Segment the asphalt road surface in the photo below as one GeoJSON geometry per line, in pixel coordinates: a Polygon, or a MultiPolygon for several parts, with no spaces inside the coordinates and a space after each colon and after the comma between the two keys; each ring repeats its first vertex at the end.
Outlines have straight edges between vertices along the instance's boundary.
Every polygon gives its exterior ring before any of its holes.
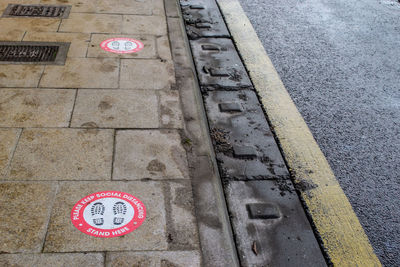
{"type": "Polygon", "coordinates": [[[328,160],[367,234],[381,262],[386,266],[399,266],[400,262],[400,91],[400,4],[395,0],[255,0],[240,0],[245,11],[290,94],[328,160]]]}

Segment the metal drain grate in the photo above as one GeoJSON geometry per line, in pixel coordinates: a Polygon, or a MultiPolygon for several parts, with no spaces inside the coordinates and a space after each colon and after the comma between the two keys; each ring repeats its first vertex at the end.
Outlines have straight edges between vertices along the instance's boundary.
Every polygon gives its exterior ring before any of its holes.
{"type": "Polygon", "coordinates": [[[13,4],[9,4],[3,14],[3,17],[34,17],[57,18],[67,18],[70,12],[71,6],[66,6],[44,5],[27,5],[13,4]]]}
{"type": "Polygon", "coordinates": [[[47,64],[64,65],[66,57],[69,47],[70,43],[48,42],[0,42],[0,64],[47,64]]]}

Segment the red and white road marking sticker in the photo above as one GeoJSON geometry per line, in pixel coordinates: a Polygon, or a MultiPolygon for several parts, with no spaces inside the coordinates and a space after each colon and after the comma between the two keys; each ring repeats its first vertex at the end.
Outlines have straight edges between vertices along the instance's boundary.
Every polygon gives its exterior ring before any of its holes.
{"type": "Polygon", "coordinates": [[[116,191],[102,191],[87,196],[78,201],[74,206],[71,212],[71,220],[73,224],[77,229],[86,234],[97,237],[102,237],[107,238],[121,236],[130,233],[141,225],[145,219],[146,215],[146,209],[143,203],[135,197],[127,193],[116,191]]]}
{"type": "Polygon", "coordinates": [[[137,52],[143,49],[144,45],[141,41],[129,38],[111,38],[113,39],[108,39],[103,41],[100,45],[101,48],[106,51],[110,52],[123,54],[128,53],[132,53],[137,52]]]}

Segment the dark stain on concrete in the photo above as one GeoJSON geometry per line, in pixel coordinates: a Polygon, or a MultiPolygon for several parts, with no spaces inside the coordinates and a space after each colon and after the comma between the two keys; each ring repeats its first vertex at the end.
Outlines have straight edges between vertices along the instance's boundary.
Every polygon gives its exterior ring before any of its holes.
{"type": "Polygon", "coordinates": [[[166,168],[165,164],[164,164],[160,162],[156,159],[155,159],[151,161],[148,165],[146,169],[149,171],[162,172],[163,172],[167,169],[166,168]]]}
{"type": "Polygon", "coordinates": [[[98,104],[98,108],[102,111],[107,110],[112,108],[112,104],[107,101],[103,101],[105,100],[101,101],[99,105],[98,104]]]}

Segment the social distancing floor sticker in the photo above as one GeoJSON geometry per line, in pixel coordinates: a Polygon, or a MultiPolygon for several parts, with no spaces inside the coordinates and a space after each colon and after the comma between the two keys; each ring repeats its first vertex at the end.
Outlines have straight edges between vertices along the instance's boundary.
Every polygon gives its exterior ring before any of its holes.
{"type": "Polygon", "coordinates": [[[127,193],[116,191],[102,191],[87,196],[78,201],[74,206],[71,212],[71,220],[74,226],[79,230],[84,233],[92,236],[108,238],[121,236],[130,233],[141,225],[145,219],[146,215],[146,209],[144,204],[137,198],[127,193]]]}
{"type": "Polygon", "coordinates": [[[113,39],[108,39],[101,42],[100,47],[104,50],[109,52],[122,54],[139,52],[139,51],[143,49],[144,45],[141,41],[129,38],[111,38],[113,39]]]}

